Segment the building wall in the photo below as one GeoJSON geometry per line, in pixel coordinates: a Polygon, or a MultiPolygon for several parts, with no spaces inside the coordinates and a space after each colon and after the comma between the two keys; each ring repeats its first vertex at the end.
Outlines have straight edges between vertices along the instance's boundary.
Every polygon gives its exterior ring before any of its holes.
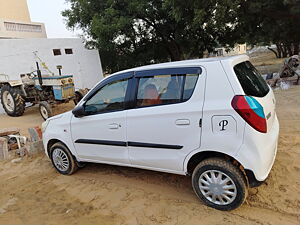
{"type": "Polygon", "coordinates": [[[222,47],[223,48],[217,48],[215,49],[216,55],[217,56],[230,56],[242,54],[246,54],[247,50],[247,48],[246,43],[244,44],[237,44],[234,46],[235,47],[228,50],[230,51],[226,51],[226,48],[222,47]]]}
{"type": "Polygon", "coordinates": [[[51,72],[58,76],[58,71],[57,66],[62,66],[62,73],[65,75],[74,75],[75,89],[87,88],[91,88],[99,81],[103,78],[102,68],[99,54],[97,50],[89,50],[85,48],[81,39],[6,39],[0,40],[0,74],[7,74],[10,80],[20,80],[20,74],[26,74],[36,70],[36,62],[39,62],[43,75],[51,75],[51,72]],[[72,49],[72,54],[66,54],[64,49],[72,49]],[[60,50],[61,54],[55,56],[53,50],[60,50]],[[47,66],[49,70],[44,68],[43,63],[47,66]]]}
{"type": "Polygon", "coordinates": [[[25,22],[21,22],[9,20],[0,19],[0,38],[28,38],[47,38],[46,30],[45,29],[45,25],[42,23],[25,22]]]}
{"type": "Polygon", "coordinates": [[[0,0],[0,19],[12,20],[17,21],[27,22],[31,22],[30,16],[26,0],[0,0]]]}
{"type": "Polygon", "coordinates": [[[7,38],[47,38],[45,27],[44,23],[39,23],[31,22],[30,16],[26,0],[0,0],[0,39],[7,38]]]}
{"type": "MultiPolygon", "coordinates": [[[[58,65],[62,66],[62,75],[74,75],[75,89],[87,88],[91,88],[103,78],[103,73],[99,54],[98,50],[89,50],[85,48],[81,39],[74,39],[0,39],[0,74],[4,74],[8,75],[10,80],[20,80],[20,74],[26,74],[36,70],[36,62],[39,62],[43,75],[51,75],[51,73],[58,75],[58,71],[57,67],[58,65]],[[61,54],[55,56],[53,51],[55,48],[56,51],[60,50],[61,54]],[[65,49],[72,49],[72,54],[66,54],[65,49]],[[45,64],[51,72],[46,69],[41,65],[45,64]]],[[[4,112],[0,103],[0,114],[4,112]]],[[[4,79],[4,77],[0,75],[0,79],[4,79]]]]}

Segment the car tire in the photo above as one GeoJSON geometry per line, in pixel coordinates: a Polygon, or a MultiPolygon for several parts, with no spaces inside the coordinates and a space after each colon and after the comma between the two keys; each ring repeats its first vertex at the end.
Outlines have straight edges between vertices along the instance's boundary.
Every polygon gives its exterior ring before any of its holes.
{"type": "Polygon", "coordinates": [[[64,175],[70,175],[74,173],[78,170],[78,165],[75,158],[72,155],[69,150],[64,144],[60,143],[57,143],[50,147],[49,155],[53,165],[58,172],[64,175]]]}
{"type": "Polygon", "coordinates": [[[211,158],[201,161],[193,171],[192,180],[192,185],[195,192],[198,197],[207,205],[216,209],[226,211],[233,210],[242,205],[246,198],[248,192],[245,177],[239,168],[233,165],[231,162],[221,158],[211,158]]]}

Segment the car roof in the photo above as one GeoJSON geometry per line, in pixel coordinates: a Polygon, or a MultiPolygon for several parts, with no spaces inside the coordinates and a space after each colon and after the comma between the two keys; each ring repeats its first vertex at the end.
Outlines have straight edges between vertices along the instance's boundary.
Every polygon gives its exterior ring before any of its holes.
{"type": "Polygon", "coordinates": [[[186,60],[170,62],[156,64],[152,64],[144,66],[129,69],[117,72],[106,77],[107,78],[121,74],[126,73],[139,71],[157,69],[169,68],[184,67],[191,67],[204,66],[208,63],[219,62],[225,63],[236,64],[239,62],[246,61],[250,58],[246,55],[235,55],[237,56],[219,57],[206,58],[198,59],[186,60]]]}

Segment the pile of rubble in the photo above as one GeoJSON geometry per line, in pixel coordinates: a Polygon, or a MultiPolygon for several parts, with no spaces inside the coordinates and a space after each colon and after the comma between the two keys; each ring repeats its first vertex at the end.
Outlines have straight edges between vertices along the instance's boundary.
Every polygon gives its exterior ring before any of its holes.
{"type": "Polygon", "coordinates": [[[268,84],[273,88],[280,88],[284,90],[289,88],[292,85],[300,85],[300,71],[296,69],[298,69],[300,63],[299,60],[299,55],[295,55],[285,60],[283,65],[279,73],[275,73],[267,74],[265,78],[266,79],[268,84]]]}
{"type": "Polygon", "coordinates": [[[16,128],[0,129],[0,160],[6,160],[13,159],[17,157],[23,157],[27,155],[33,155],[44,151],[43,145],[42,142],[42,132],[40,128],[38,127],[34,127],[36,128],[29,128],[29,130],[30,138],[23,136],[20,135],[20,129],[16,128]]]}

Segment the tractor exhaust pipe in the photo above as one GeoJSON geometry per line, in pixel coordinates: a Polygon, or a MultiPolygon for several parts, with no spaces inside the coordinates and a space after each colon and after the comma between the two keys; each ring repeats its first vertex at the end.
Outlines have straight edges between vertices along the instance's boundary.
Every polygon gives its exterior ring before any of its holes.
{"type": "Polygon", "coordinates": [[[36,62],[37,69],[37,73],[40,86],[42,87],[43,83],[41,72],[40,67],[39,69],[39,64],[40,63],[36,62]]]}

